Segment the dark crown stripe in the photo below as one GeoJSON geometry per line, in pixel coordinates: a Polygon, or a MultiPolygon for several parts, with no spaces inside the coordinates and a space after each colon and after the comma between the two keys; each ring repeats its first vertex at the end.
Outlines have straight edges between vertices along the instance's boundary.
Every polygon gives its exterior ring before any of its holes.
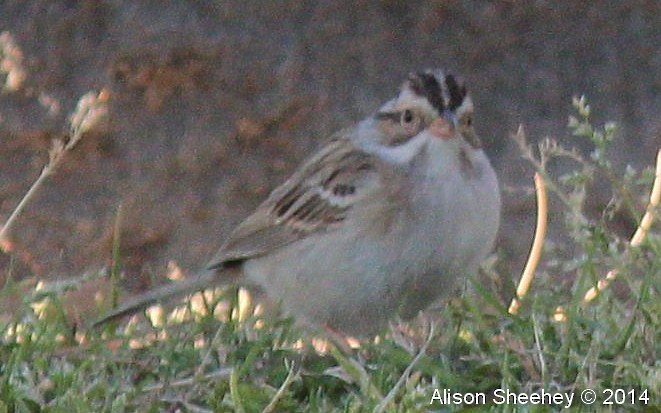
{"type": "Polygon", "coordinates": [[[449,96],[449,101],[448,106],[450,110],[456,110],[462,103],[466,94],[465,87],[459,85],[457,81],[453,75],[450,74],[445,77],[445,83],[447,87],[449,96]]]}
{"type": "Polygon", "coordinates": [[[411,74],[409,78],[411,89],[418,95],[426,98],[433,107],[437,109],[439,114],[443,113],[445,107],[442,95],[441,87],[436,78],[433,74],[421,72],[422,73],[411,74]]]}

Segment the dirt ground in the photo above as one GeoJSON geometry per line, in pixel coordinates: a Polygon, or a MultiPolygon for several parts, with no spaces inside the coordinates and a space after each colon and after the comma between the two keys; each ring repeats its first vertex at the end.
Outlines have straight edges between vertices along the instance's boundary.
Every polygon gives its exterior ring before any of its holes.
{"type": "MultiPolygon", "coordinates": [[[[588,2],[563,1],[497,2],[457,1],[412,2],[400,1],[184,1],[162,2],[8,0],[0,2],[0,30],[11,36],[13,48],[4,47],[0,57],[23,70],[24,78],[16,85],[6,86],[0,97],[0,221],[5,221],[48,159],[49,142],[66,131],[66,120],[80,96],[91,90],[108,89],[110,96],[107,122],[87,136],[31,202],[10,234],[11,251],[0,255],[0,274],[51,279],[70,277],[110,263],[112,231],[120,204],[123,209],[121,247],[127,288],[137,291],[161,280],[169,261],[190,272],[202,266],[232,229],[323,140],[337,130],[369,114],[393,95],[408,71],[440,66],[462,75],[476,103],[476,126],[500,177],[506,204],[498,246],[506,267],[516,271],[533,235],[534,199],[530,192],[532,169],[523,162],[510,136],[522,122],[531,141],[549,137],[576,145],[566,130],[572,95],[586,94],[593,109],[595,125],[612,119],[620,126],[611,156],[619,169],[630,163],[636,170],[652,164],[661,139],[661,2],[653,0],[588,2]]],[[[595,191],[594,205],[605,202],[610,194],[595,191]]],[[[630,231],[632,219],[623,219],[623,232],[630,231]]],[[[10,81],[6,66],[0,81],[10,81]]]]}

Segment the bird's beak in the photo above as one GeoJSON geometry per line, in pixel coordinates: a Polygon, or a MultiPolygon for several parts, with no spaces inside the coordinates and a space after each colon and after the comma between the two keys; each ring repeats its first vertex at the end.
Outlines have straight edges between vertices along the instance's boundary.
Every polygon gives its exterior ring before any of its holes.
{"type": "Polygon", "coordinates": [[[431,123],[430,132],[435,136],[442,139],[447,140],[452,139],[456,133],[455,133],[458,121],[454,112],[449,110],[445,110],[442,116],[436,119],[431,123]]]}
{"type": "Polygon", "coordinates": [[[451,125],[453,129],[456,129],[458,125],[458,120],[456,115],[454,111],[446,109],[445,111],[444,109],[443,115],[442,117],[446,119],[451,125]]]}

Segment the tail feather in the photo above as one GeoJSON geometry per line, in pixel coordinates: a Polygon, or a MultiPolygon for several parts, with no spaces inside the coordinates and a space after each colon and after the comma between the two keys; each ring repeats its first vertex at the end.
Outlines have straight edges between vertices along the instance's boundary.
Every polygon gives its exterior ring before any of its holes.
{"type": "Polygon", "coordinates": [[[217,279],[217,273],[214,271],[206,271],[198,275],[181,281],[165,285],[152,291],[149,291],[128,302],[124,303],[93,323],[92,328],[102,325],[109,322],[141,311],[154,304],[161,302],[170,300],[200,291],[218,284],[217,279]]]}

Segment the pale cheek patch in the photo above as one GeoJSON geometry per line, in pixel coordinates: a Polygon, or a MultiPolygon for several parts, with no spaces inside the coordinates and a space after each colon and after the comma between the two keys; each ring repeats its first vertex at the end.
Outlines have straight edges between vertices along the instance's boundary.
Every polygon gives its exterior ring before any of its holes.
{"type": "Polygon", "coordinates": [[[402,165],[410,163],[413,158],[418,154],[427,143],[428,139],[425,133],[421,133],[411,139],[407,142],[403,144],[395,146],[386,146],[376,145],[370,149],[370,151],[385,160],[393,163],[402,165]]]}

